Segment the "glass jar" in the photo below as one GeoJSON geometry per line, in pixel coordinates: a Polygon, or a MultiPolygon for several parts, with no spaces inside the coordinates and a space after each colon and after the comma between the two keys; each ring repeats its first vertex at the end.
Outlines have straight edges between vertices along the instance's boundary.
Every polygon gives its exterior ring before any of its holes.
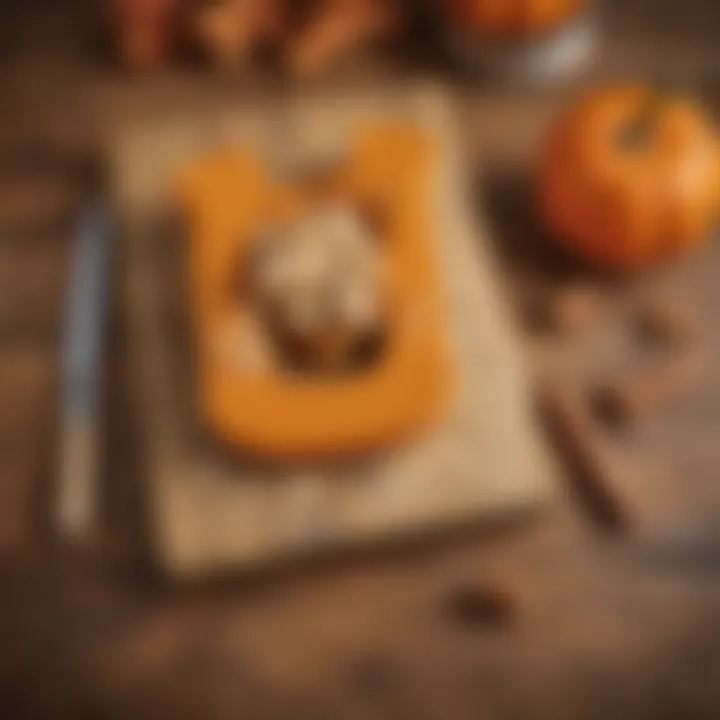
{"type": "Polygon", "coordinates": [[[487,74],[503,79],[552,80],[564,78],[583,67],[592,55],[598,32],[596,6],[592,0],[458,0],[442,0],[444,8],[446,43],[451,54],[465,70],[487,74]]]}

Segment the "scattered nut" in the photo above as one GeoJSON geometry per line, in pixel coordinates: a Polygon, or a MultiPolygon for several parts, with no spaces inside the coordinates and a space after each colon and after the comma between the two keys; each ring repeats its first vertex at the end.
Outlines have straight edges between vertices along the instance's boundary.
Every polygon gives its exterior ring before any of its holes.
{"type": "Polygon", "coordinates": [[[514,619],[518,610],[518,599],[515,590],[499,579],[487,579],[482,581],[468,582],[452,590],[447,600],[447,609],[452,618],[465,625],[479,626],[484,625],[504,625],[514,619]]]}
{"type": "Polygon", "coordinates": [[[538,329],[560,335],[574,335],[587,329],[599,315],[601,303],[601,295],[595,287],[583,284],[572,284],[555,291],[550,298],[540,301],[533,299],[528,316],[531,325],[538,329]]]}
{"type": "Polygon", "coordinates": [[[697,339],[699,334],[696,320],[689,309],[676,301],[672,300],[656,301],[639,308],[635,319],[637,331],[641,339],[654,345],[660,345],[668,347],[681,347],[697,339]]]}

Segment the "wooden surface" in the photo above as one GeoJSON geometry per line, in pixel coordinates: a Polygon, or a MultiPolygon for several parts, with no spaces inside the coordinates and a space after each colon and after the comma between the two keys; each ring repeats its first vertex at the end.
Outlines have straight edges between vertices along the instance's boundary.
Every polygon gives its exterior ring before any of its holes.
{"type": "MultiPolygon", "coordinates": [[[[56,315],[63,277],[32,292],[35,272],[17,272],[17,286],[38,302],[33,317],[16,315],[27,308],[12,302],[2,331],[0,561],[0,709],[6,718],[383,718],[715,719],[720,705],[720,587],[718,565],[717,365],[698,393],[617,442],[642,466],[649,459],[649,471],[625,488],[640,521],[628,537],[604,536],[569,492],[542,523],[457,537],[425,547],[238,582],[176,588],[160,583],[149,565],[139,478],[143,449],[125,356],[127,333],[121,318],[115,318],[109,347],[110,371],[103,530],[81,547],[63,548],[48,535],[44,521],[50,489],[56,315]],[[492,578],[515,589],[519,605],[513,623],[490,625],[450,612],[448,600],[460,587],[492,578]]],[[[488,209],[519,313],[531,284],[546,289],[579,272],[571,266],[548,262],[523,189],[527,175],[527,159],[562,93],[519,93],[464,86],[457,89],[469,155],[489,171],[478,185],[478,202],[488,209]]],[[[714,0],[630,0],[611,4],[610,35],[597,74],[675,67],[720,110],[717,35],[719,4],[714,0]]],[[[208,92],[203,80],[169,78],[139,83],[90,74],[81,61],[58,62],[54,56],[3,67],[2,117],[28,118],[12,132],[47,132],[72,139],[90,134],[86,124],[99,95],[106,107],[153,104],[179,92],[208,92]]],[[[717,334],[717,245],[685,263],[634,283],[607,288],[604,319],[584,337],[557,345],[528,335],[526,343],[532,362],[552,365],[560,355],[573,373],[582,373],[591,348],[604,347],[596,362],[627,341],[635,296],[644,286],[670,283],[695,306],[709,338],[717,334]]],[[[21,256],[32,247],[40,262],[62,249],[66,234],[45,228],[23,242],[21,256]]],[[[222,92],[238,91],[239,84],[219,82],[222,92]]],[[[62,258],[50,264],[62,271],[62,258]]]]}
{"type": "Polygon", "coordinates": [[[521,357],[517,330],[508,317],[507,299],[498,289],[484,223],[476,233],[469,208],[450,97],[437,86],[418,84],[415,88],[400,87],[380,93],[345,93],[235,109],[226,106],[200,115],[191,107],[170,109],[163,117],[120,130],[114,150],[115,186],[126,232],[122,242],[123,307],[127,310],[133,367],[138,368],[142,429],[148,456],[146,474],[151,514],[150,529],[158,561],[169,574],[180,577],[258,567],[301,556],[333,553],[340,548],[428,536],[429,531],[492,520],[526,511],[551,498],[559,478],[532,414],[529,380],[521,357]],[[348,146],[358,125],[397,120],[398,116],[427,132],[439,154],[431,236],[442,288],[444,324],[456,384],[446,416],[418,438],[369,461],[284,470],[255,468],[220,450],[202,436],[192,409],[192,377],[185,370],[190,362],[182,328],[168,319],[182,316],[176,291],[183,281],[172,269],[182,261],[180,240],[163,230],[173,182],[187,160],[226,144],[250,147],[267,163],[288,169],[320,166],[348,146]]]}

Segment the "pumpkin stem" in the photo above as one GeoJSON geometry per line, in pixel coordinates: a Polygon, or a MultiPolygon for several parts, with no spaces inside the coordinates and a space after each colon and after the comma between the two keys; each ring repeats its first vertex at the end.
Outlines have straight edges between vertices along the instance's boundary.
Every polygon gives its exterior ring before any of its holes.
{"type": "Polygon", "coordinates": [[[631,122],[622,128],[620,134],[620,144],[628,150],[641,150],[647,147],[652,137],[662,111],[666,103],[666,95],[661,91],[649,88],[636,115],[631,122]]]}

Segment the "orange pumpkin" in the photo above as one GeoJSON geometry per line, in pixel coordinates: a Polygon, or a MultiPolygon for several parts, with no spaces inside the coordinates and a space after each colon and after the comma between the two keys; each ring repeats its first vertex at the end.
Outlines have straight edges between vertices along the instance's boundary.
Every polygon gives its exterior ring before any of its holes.
{"type": "Polygon", "coordinates": [[[255,455],[276,460],[292,460],[358,453],[399,440],[436,418],[445,403],[450,375],[445,343],[437,262],[433,252],[431,192],[434,153],[428,137],[410,127],[383,125],[365,129],[357,140],[344,167],[335,173],[320,196],[344,198],[358,205],[382,202],[385,221],[379,239],[392,283],[393,306],[387,316],[387,342],[381,357],[371,366],[350,374],[310,376],[289,372],[267,356],[263,326],[259,326],[249,298],[238,298],[234,290],[237,265],[249,262],[258,230],[271,224],[304,216],[318,205],[318,189],[312,185],[288,186],[274,179],[251,154],[234,151],[207,157],[185,170],[179,189],[190,233],[189,273],[193,324],[197,340],[198,404],[205,421],[219,437],[255,455]],[[243,353],[240,360],[226,351],[230,343],[243,353]]]}
{"type": "Polygon", "coordinates": [[[548,227],[560,243],[599,265],[615,269],[637,268],[676,254],[705,240],[718,216],[720,197],[720,144],[716,130],[701,108],[690,99],[657,92],[641,85],[628,84],[594,91],[562,116],[552,132],[542,166],[539,190],[540,207],[548,227]]]}
{"type": "Polygon", "coordinates": [[[586,4],[586,0],[449,0],[451,12],[454,17],[465,24],[472,30],[481,34],[496,37],[520,37],[536,35],[553,29],[578,14],[586,4]]]}

